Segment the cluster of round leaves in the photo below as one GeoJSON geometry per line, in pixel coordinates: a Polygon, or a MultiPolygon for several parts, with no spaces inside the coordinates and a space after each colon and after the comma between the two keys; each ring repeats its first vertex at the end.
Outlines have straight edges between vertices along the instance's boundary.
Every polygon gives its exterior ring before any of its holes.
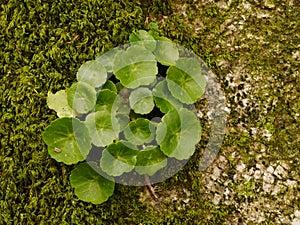
{"type": "Polygon", "coordinates": [[[75,193],[80,199],[97,204],[104,202],[114,193],[114,178],[134,170],[139,174],[146,174],[151,176],[167,165],[167,158],[172,157],[180,160],[187,159],[195,152],[195,146],[201,138],[201,126],[195,114],[185,106],[195,103],[203,95],[206,83],[204,78],[201,74],[201,67],[195,58],[180,57],[179,49],[169,40],[159,36],[154,32],[141,30],[130,35],[130,45],[114,49],[102,55],[97,56],[95,60],[84,63],[77,72],[77,82],[66,90],[61,90],[54,94],[48,93],[47,105],[56,111],[59,118],[52,122],[44,131],[43,138],[48,147],[48,151],[52,158],[67,165],[74,164],[86,160],[93,146],[101,151],[101,158],[96,162],[86,162],[78,164],[72,172],[70,178],[71,184],[75,189],[75,193]],[[160,121],[154,119],[150,120],[147,116],[156,111],[164,114],[160,121]],[[167,71],[163,79],[158,69],[159,65],[168,66],[167,71]],[[99,174],[106,174],[112,179],[107,179],[99,174]]]}

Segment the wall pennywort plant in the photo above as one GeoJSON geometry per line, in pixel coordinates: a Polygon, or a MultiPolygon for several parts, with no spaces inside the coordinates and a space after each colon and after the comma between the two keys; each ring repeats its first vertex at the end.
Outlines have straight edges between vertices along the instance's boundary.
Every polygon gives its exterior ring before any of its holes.
{"type": "Polygon", "coordinates": [[[50,156],[57,161],[68,165],[77,164],[70,175],[70,182],[78,198],[84,201],[99,204],[105,202],[113,194],[116,178],[133,171],[140,175],[152,176],[167,165],[169,159],[185,160],[192,156],[195,150],[195,146],[201,139],[201,125],[191,107],[204,93],[206,82],[201,70],[201,66],[195,58],[188,56],[169,39],[159,36],[157,30],[153,29],[149,31],[140,30],[131,34],[129,39],[130,44],[118,47],[81,65],[77,73],[77,81],[69,88],[59,91],[54,94],[48,93],[47,103],[50,108],[56,111],[59,118],[55,120],[44,130],[43,139],[47,146],[50,156]]]}

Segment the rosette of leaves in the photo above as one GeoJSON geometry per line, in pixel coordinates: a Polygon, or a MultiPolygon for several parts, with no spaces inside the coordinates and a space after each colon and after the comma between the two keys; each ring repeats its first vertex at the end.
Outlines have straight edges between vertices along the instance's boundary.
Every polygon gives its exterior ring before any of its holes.
{"type": "Polygon", "coordinates": [[[186,107],[194,103],[203,95],[206,83],[202,73],[200,64],[195,59],[180,57],[178,47],[168,39],[160,36],[156,28],[148,32],[143,30],[132,33],[129,38],[130,44],[98,56],[94,60],[84,63],[79,69],[76,76],[77,80],[71,87],[54,93],[48,92],[47,105],[56,112],[59,118],[55,120],[44,130],[43,139],[48,148],[49,155],[57,161],[68,165],[77,164],[71,173],[70,182],[76,194],[81,200],[98,204],[104,202],[114,193],[114,179],[132,172],[142,175],[152,176],[160,170],[168,165],[168,156],[180,160],[187,159],[195,152],[195,145],[199,142],[201,135],[201,126],[196,116],[190,109],[186,107]],[[89,155],[95,148],[98,152],[99,158],[85,163],[89,155]],[[158,74],[158,68],[161,64],[168,68],[166,74],[158,74]],[[162,117],[161,121],[150,121],[156,117],[162,117]]]}

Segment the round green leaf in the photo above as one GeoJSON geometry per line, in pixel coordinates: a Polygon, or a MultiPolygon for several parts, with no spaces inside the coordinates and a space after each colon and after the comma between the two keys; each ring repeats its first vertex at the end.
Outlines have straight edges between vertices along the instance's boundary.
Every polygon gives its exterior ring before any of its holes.
{"type": "Polygon", "coordinates": [[[112,71],[114,60],[115,55],[120,51],[118,48],[113,48],[113,49],[101,55],[99,55],[94,59],[99,62],[106,68],[107,72],[112,72],[112,71]]]}
{"type": "Polygon", "coordinates": [[[88,84],[93,87],[99,87],[105,83],[107,79],[107,72],[105,68],[102,64],[103,63],[93,60],[95,61],[89,61],[83,64],[82,64],[77,73],[77,80],[80,82],[84,82],[88,84]]]}
{"type": "Polygon", "coordinates": [[[96,146],[100,147],[101,146],[103,147],[113,142],[113,140],[117,138],[119,133],[119,129],[116,118],[114,117],[110,111],[96,111],[98,112],[91,113],[86,117],[85,124],[87,127],[89,131],[89,133],[92,139],[92,143],[96,146]]]}
{"type": "Polygon", "coordinates": [[[156,45],[156,41],[154,39],[147,31],[143,30],[138,30],[140,31],[135,32],[130,35],[129,40],[133,45],[135,44],[143,46],[147,49],[151,51],[153,51],[155,49],[156,45]]]}
{"type": "Polygon", "coordinates": [[[98,92],[98,95],[95,107],[95,111],[106,111],[111,112],[112,107],[115,101],[116,101],[117,93],[107,89],[102,89],[102,90],[98,92]]]}
{"type": "Polygon", "coordinates": [[[76,114],[71,108],[68,104],[67,99],[67,95],[65,90],[61,90],[53,94],[50,92],[48,92],[47,100],[47,104],[49,108],[55,110],[57,113],[58,117],[75,117],[76,115],[76,114]]]}
{"type": "Polygon", "coordinates": [[[59,162],[62,162],[68,165],[72,164],[76,164],[77,162],[85,160],[91,148],[91,139],[89,135],[88,130],[84,124],[79,120],[75,118],[59,118],[51,123],[43,132],[43,141],[47,144],[49,153],[52,158],[59,162]]]}
{"type": "Polygon", "coordinates": [[[113,181],[105,179],[104,177],[100,176],[98,172],[99,169],[94,161],[89,163],[81,163],[75,167],[72,171],[70,177],[70,182],[72,187],[75,188],[75,195],[80,199],[86,202],[90,202],[94,204],[100,204],[108,200],[109,197],[113,195],[115,183],[113,181]]]}
{"type": "Polygon", "coordinates": [[[170,39],[164,39],[160,40],[157,40],[156,47],[153,53],[155,56],[157,61],[166,66],[174,65],[176,60],[179,58],[179,53],[178,49],[175,44],[170,41],[168,40],[170,39]]]}
{"type": "Polygon", "coordinates": [[[115,57],[114,65],[113,67],[113,71],[115,75],[120,81],[123,86],[130,88],[136,88],[142,85],[147,85],[152,83],[155,79],[156,75],[158,71],[157,67],[157,63],[153,54],[143,46],[135,45],[130,47],[125,51],[120,51],[115,57]]]}
{"type": "Polygon", "coordinates": [[[151,176],[157,172],[159,170],[163,168],[167,165],[167,157],[160,151],[159,147],[155,146],[148,146],[144,149],[139,151],[139,152],[137,156],[137,160],[136,164],[135,169],[139,174],[147,174],[151,176]]]}
{"type": "Polygon", "coordinates": [[[183,109],[170,111],[162,117],[162,121],[157,127],[156,138],[157,142],[160,146],[161,149],[164,154],[170,157],[174,157],[180,160],[187,159],[194,153],[195,149],[195,145],[200,141],[201,135],[201,127],[199,122],[197,118],[194,113],[184,108],[183,109]]]}
{"type": "Polygon", "coordinates": [[[108,81],[103,85],[101,89],[103,90],[106,89],[110,90],[116,93],[117,93],[117,88],[115,84],[110,80],[106,80],[108,81]]]}
{"type": "Polygon", "coordinates": [[[169,89],[173,96],[179,100],[184,103],[191,104],[197,101],[204,93],[206,84],[206,80],[202,74],[202,70],[200,64],[196,59],[192,58],[181,58],[176,61],[175,66],[168,67],[167,76],[167,81],[169,89]]]}
{"type": "Polygon", "coordinates": [[[153,92],[152,92],[155,97],[155,101],[156,105],[160,110],[161,112],[166,113],[169,111],[174,109],[177,108],[177,109],[182,107],[182,103],[178,101],[178,100],[174,98],[168,89],[166,80],[164,80],[160,82],[154,87],[153,92]]]}
{"type": "Polygon", "coordinates": [[[134,111],[135,113],[142,114],[146,114],[150,112],[151,112],[154,107],[154,105],[152,93],[148,88],[142,87],[131,92],[129,99],[130,105],[130,106],[134,111]]]}
{"type": "Polygon", "coordinates": [[[139,119],[132,121],[131,121],[125,129],[124,132],[125,138],[130,142],[137,145],[142,145],[150,142],[154,140],[155,128],[153,124],[148,120],[147,119],[139,118],[139,119]]]}
{"type": "Polygon", "coordinates": [[[106,147],[107,148],[103,151],[102,156],[100,160],[100,166],[102,170],[106,173],[111,176],[119,176],[123,174],[123,173],[130,172],[134,167],[136,162],[136,158],[138,151],[135,146],[134,146],[127,142],[123,142],[121,141],[119,142],[113,143],[106,147]]]}
{"type": "Polygon", "coordinates": [[[68,104],[71,106],[73,110],[79,114],[84,114],[90,111],[94,108],[96,101],[96,92],[94,88],[88,84],[83,82],[77,82],[79,83],[75,83],[68,89],[67,90],[67,96],[68,104]]]}

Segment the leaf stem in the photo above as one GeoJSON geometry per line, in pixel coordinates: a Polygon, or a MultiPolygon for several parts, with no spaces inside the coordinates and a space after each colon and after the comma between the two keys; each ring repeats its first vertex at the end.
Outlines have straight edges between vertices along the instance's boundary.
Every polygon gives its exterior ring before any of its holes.
{"type": "Polygon", "coordinates": [[[144,174],[146,185],[147,188],[154,200],[157,201],[158,199],[158,197],[155,193],[155,191],[151,184],[149,176],[146,174],[144,174]]]}

